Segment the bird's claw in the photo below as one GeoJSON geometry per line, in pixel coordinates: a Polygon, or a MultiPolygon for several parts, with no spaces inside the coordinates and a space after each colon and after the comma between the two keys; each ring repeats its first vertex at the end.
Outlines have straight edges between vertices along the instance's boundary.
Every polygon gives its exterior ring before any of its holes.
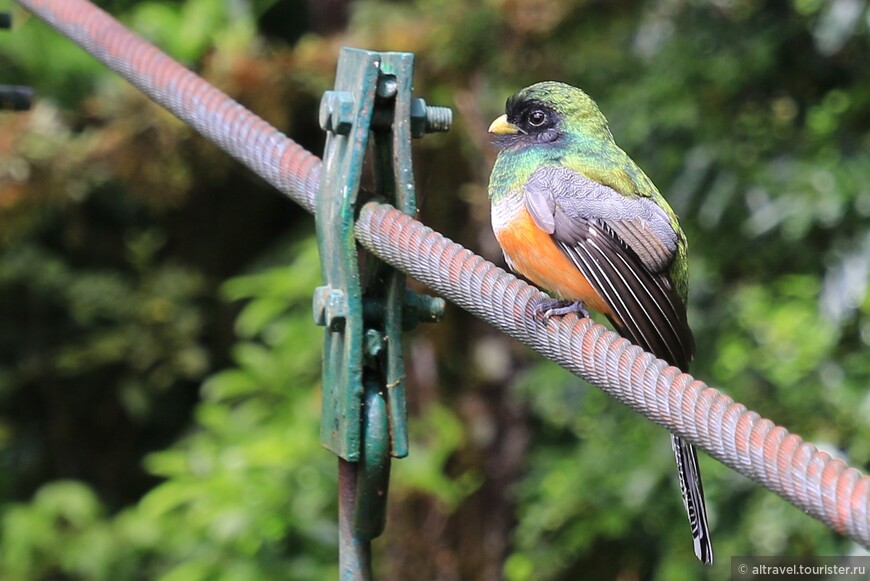
{"type": "Polygon", "coordinates": [[[586,310],[582,301],[565,301],[554,299],[543,299],[533,307],[533,312],[535,316],[541,316],[546,323],[551,317],[565,315],[571,313],[576,313],[582,318],[589,317],[589,312],[586,310]]]}

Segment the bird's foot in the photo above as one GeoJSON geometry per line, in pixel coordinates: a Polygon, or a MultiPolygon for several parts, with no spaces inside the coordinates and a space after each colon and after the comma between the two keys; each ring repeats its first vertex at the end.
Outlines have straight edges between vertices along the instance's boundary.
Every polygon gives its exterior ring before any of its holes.
{"type": "Polygon", "coordinates": [[[589,317],[589,312],[586,310],[582,301],[566,301],[554,299],[543,299],[533,307],[533,312],[535,316],[542,316],[544,322],[548,321],[551,317],[565,315],[571,313],[577,313],[581,318],[589,317]]]}

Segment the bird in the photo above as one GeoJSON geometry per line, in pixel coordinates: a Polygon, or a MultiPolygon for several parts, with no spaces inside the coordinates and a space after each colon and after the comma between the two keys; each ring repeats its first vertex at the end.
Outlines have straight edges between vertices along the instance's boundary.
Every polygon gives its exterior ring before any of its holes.
{"type": "MultiPolygon", "coordinates": [[[[579,88],[552,80],[528,86],[507,99],[505,113],[494,120],[488,129],[498,150],[488,185],[492,228],[509,267],[551,295],[533,306],[533,313],[544,320],[574,312],[587,317],[589,308],[604,315],[622,337],[685,372],[696,351],[693,335],[687,321],[686,306],[688,290],[687,241],[677,216],[652,181],[616,143],[605,118],[595,101],[579,88]]],[[[683,502],[691,529],[695,556],[707,566],[713,563],[713,551],[696,448],[682,438],[671,434],[683,502]]]]}

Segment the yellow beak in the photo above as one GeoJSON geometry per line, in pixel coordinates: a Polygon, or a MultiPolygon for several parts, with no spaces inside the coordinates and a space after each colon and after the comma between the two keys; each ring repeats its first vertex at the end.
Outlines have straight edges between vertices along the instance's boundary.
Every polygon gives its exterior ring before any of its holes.
{"type": "Polygon", "coordinates": [[[520,133],[521,131],[519,127],[507,121],[507,115],[503,114],[492,122],[488,129],[488,132],[497,135],[512,135],[520,133]]]}

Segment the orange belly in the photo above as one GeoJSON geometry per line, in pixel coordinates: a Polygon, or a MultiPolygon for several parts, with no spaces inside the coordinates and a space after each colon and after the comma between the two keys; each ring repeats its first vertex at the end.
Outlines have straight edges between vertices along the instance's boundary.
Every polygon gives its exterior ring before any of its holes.
{"type": "Polygon", "coordinates": [[[506,226],[495,231],[496,238],[504,252],[510,259],[515,270],[540,287],[552,292],[560,299],[580,300],[588,307],[609,316],[612,311],[575,265],[556,245],[550,236],[536,225],[524,206],[506,226]]]}

